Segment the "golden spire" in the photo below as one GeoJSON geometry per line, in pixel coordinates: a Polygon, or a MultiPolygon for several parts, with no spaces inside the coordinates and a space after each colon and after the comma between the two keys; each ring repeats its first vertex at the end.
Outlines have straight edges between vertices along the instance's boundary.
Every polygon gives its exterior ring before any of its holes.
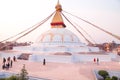
{"type": "Polygon", "coordinates": [[[57,4],[55,8],[57,9],[55,10],[61,12],[62,11],[62,7],[59,2],[59,0],[58,0],[57,4]]]}
{"type": "Polygon", "coordinates": [[[55,5],[56,12],[52,20],[51,25],[52,28],[65,28],[65,25],[62,18],[61,14],[62,10],[62,6],[60,5],[59,0],[58,1],[56,7],[55,5]]]}

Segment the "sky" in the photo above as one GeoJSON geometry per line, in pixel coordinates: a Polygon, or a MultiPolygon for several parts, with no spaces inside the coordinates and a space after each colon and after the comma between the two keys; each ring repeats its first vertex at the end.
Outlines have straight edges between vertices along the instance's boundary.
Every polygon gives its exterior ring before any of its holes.
{"type": "MultiPolygon", "coordinates": [[[[39,22],[40,22],[47,17],[53,12],[55,11],[55,5],[57,4],[57,0],[0,0],[0,41],[17,34],[22,31],[34,25],[39,22]]],[[[62,5],[63,10],[75,15],[79,17],[89,21],[112,33],[117,35],[120,36],[120,0],[59,0],[61,5],[62,5]]],[[[97,29],[92,26],[85,23],[84,22],[74,18],[70,15],[67,14],[63,12],[63,13],[73,21],[78,24],[83,28],[87,31],[86,32],[90,34],[91,36],[95,41],[97,43],[111,42],[114,41],[120,43],[120,40],[118,40],[111,36],[97,29]]],[[[19,41],[32,41],[34,42],[41,34],[42,33],[50,29],[50,27],[51,19],[30,34],[20,39],[19,41]]],[[[72,26],[65,21],[67,26],[67,29],[71,30],[74,33],[80,38],[81,42],[84,42],[85,44],[85,41],[78,32],[77,32],[71,27],[69,26],[72,26]]]]}

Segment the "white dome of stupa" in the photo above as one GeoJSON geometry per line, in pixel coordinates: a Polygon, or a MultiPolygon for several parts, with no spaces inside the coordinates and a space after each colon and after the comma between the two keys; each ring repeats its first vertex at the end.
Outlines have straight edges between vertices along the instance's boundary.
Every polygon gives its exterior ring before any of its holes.
{"type": "Polygon", "coordinates": [[[51,42],[49,43],[54,42],[59,42],[63,43],[68,42],[73,43],[80,42],[80,41],[76,35],[70,31],[66,29],[62,28],[53,28],[49,30],[44,33],[38,38],[36,42],[38,43],[51,42]]]}
{"type": "Polygon", "coordinates": [[[39,36],[37,40],[36,41],[37,46],[38,44],[41,45],[45,45],[43,44],[48,45],[53,45],[53,43],[55,47],[55,45],[58,46],[68,46],[66,45],[71,46],[73,46],[73,43],[75,45],[82,46],[86,46],[82,43],[81,43],[79,39],[75,34],[68,30],[64,28],[51,28],[51,29],[47,31],[40,35],[40,38],[39,36]]]}

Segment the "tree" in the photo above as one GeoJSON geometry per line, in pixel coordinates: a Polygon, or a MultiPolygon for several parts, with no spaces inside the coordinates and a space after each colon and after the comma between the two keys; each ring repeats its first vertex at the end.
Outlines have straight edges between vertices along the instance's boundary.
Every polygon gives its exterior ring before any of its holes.
{"type": "Polygon", "coordinates": [[[112,76],[112,80],[118,80],[118,77],[116,76],[112,76]]]}
{"type": "Polygon", "coordinates": [[[109,75],[107,71],[103,70],[99,70],[98,74],[102,76],[104,79],[105,80],[105,78],[109,77],[109,75]]]}
{"type": "Polygon", "coordinates": [[[113,80],[109,77],[108,77],[106,78],[104,79],[106,80],[113,80]]]}
{"type": "Polygon", "coordinates": [[[17,76],[11,76],[8,78],[4,80],[19,80],[17,76]]]}
{"type": "Polygon", "coordinates": [[[19,76],[19,80],[28,80],[28,75],[27,77],[28,73],[26,69],[25,70],[25,65],[24,63],[22,70],[21,68],[21,72],[19,76]]]}

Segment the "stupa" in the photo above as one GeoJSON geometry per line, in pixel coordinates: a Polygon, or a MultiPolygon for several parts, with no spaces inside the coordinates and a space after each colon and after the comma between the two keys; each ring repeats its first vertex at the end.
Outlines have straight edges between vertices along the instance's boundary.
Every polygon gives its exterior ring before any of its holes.
{"type": "MultiPolygon", "coordinates": [[[[97,56],[93,54],[88,55],[82,54],[82,55],[78,53],[98,52],[99,52],[99,48],[97,47],[88,46],[80,41],[80,40],[77,35],[74,34],[74,32],[70,32],[72,31],[66,29],[66,26],[64,22],[61,14],[62,10],[62,6],[60,5],[59,0],[56,6],[55,7],[56,11],[53,17],[52,21],[50,25],[51,25],[51,29],[43,33],[37,38],[36,42],[32,44],[29,46],[23,46],[13,47],[13,51],[17,51],[15,52],[19,54],[16,54],[16,55],[16,56],[20,56],[22,53],[29,54],[29,60],[32,61],[43,61],[43,59],[45,59],[49,62],[65,62],[82,61],[89,61],[93,60],[93,58],[98,56],[100,58],[101,56],[102,60],[105,60],[110,61],[111,57],[107,55],[102,55],[97,54],[97,56]]],[[[8,56],[12,55],[13,57],[15,54],[11,53],[12,54],[8,55],[7,53],[7,57],[8,56]]],[[[3,55],[5,55],[4,53],[3,55]]]]}
{"type": "Polygon", "coordinates": [[[96,47],[92,47],[88,46],[81,42],[79,38],[72,32],[66,29],[65,30],[66,26],[64,22],[61,14],[62,10],[62,6],[60,5],[59,0],[56,6],[55,5],[56,11],[51,23],[51,29],[47,31],[42,34],[41,34],[39,38],[37,38],[36,42],[30,46],[24,47],[24,49],[22,45],[22,47],[14,47],[14,50],[26,51],[32,53],[38,53],[51,54],[63,52],[67,52],[71,53],[76,52],[95,52],[100,50],[96,47]]]}

